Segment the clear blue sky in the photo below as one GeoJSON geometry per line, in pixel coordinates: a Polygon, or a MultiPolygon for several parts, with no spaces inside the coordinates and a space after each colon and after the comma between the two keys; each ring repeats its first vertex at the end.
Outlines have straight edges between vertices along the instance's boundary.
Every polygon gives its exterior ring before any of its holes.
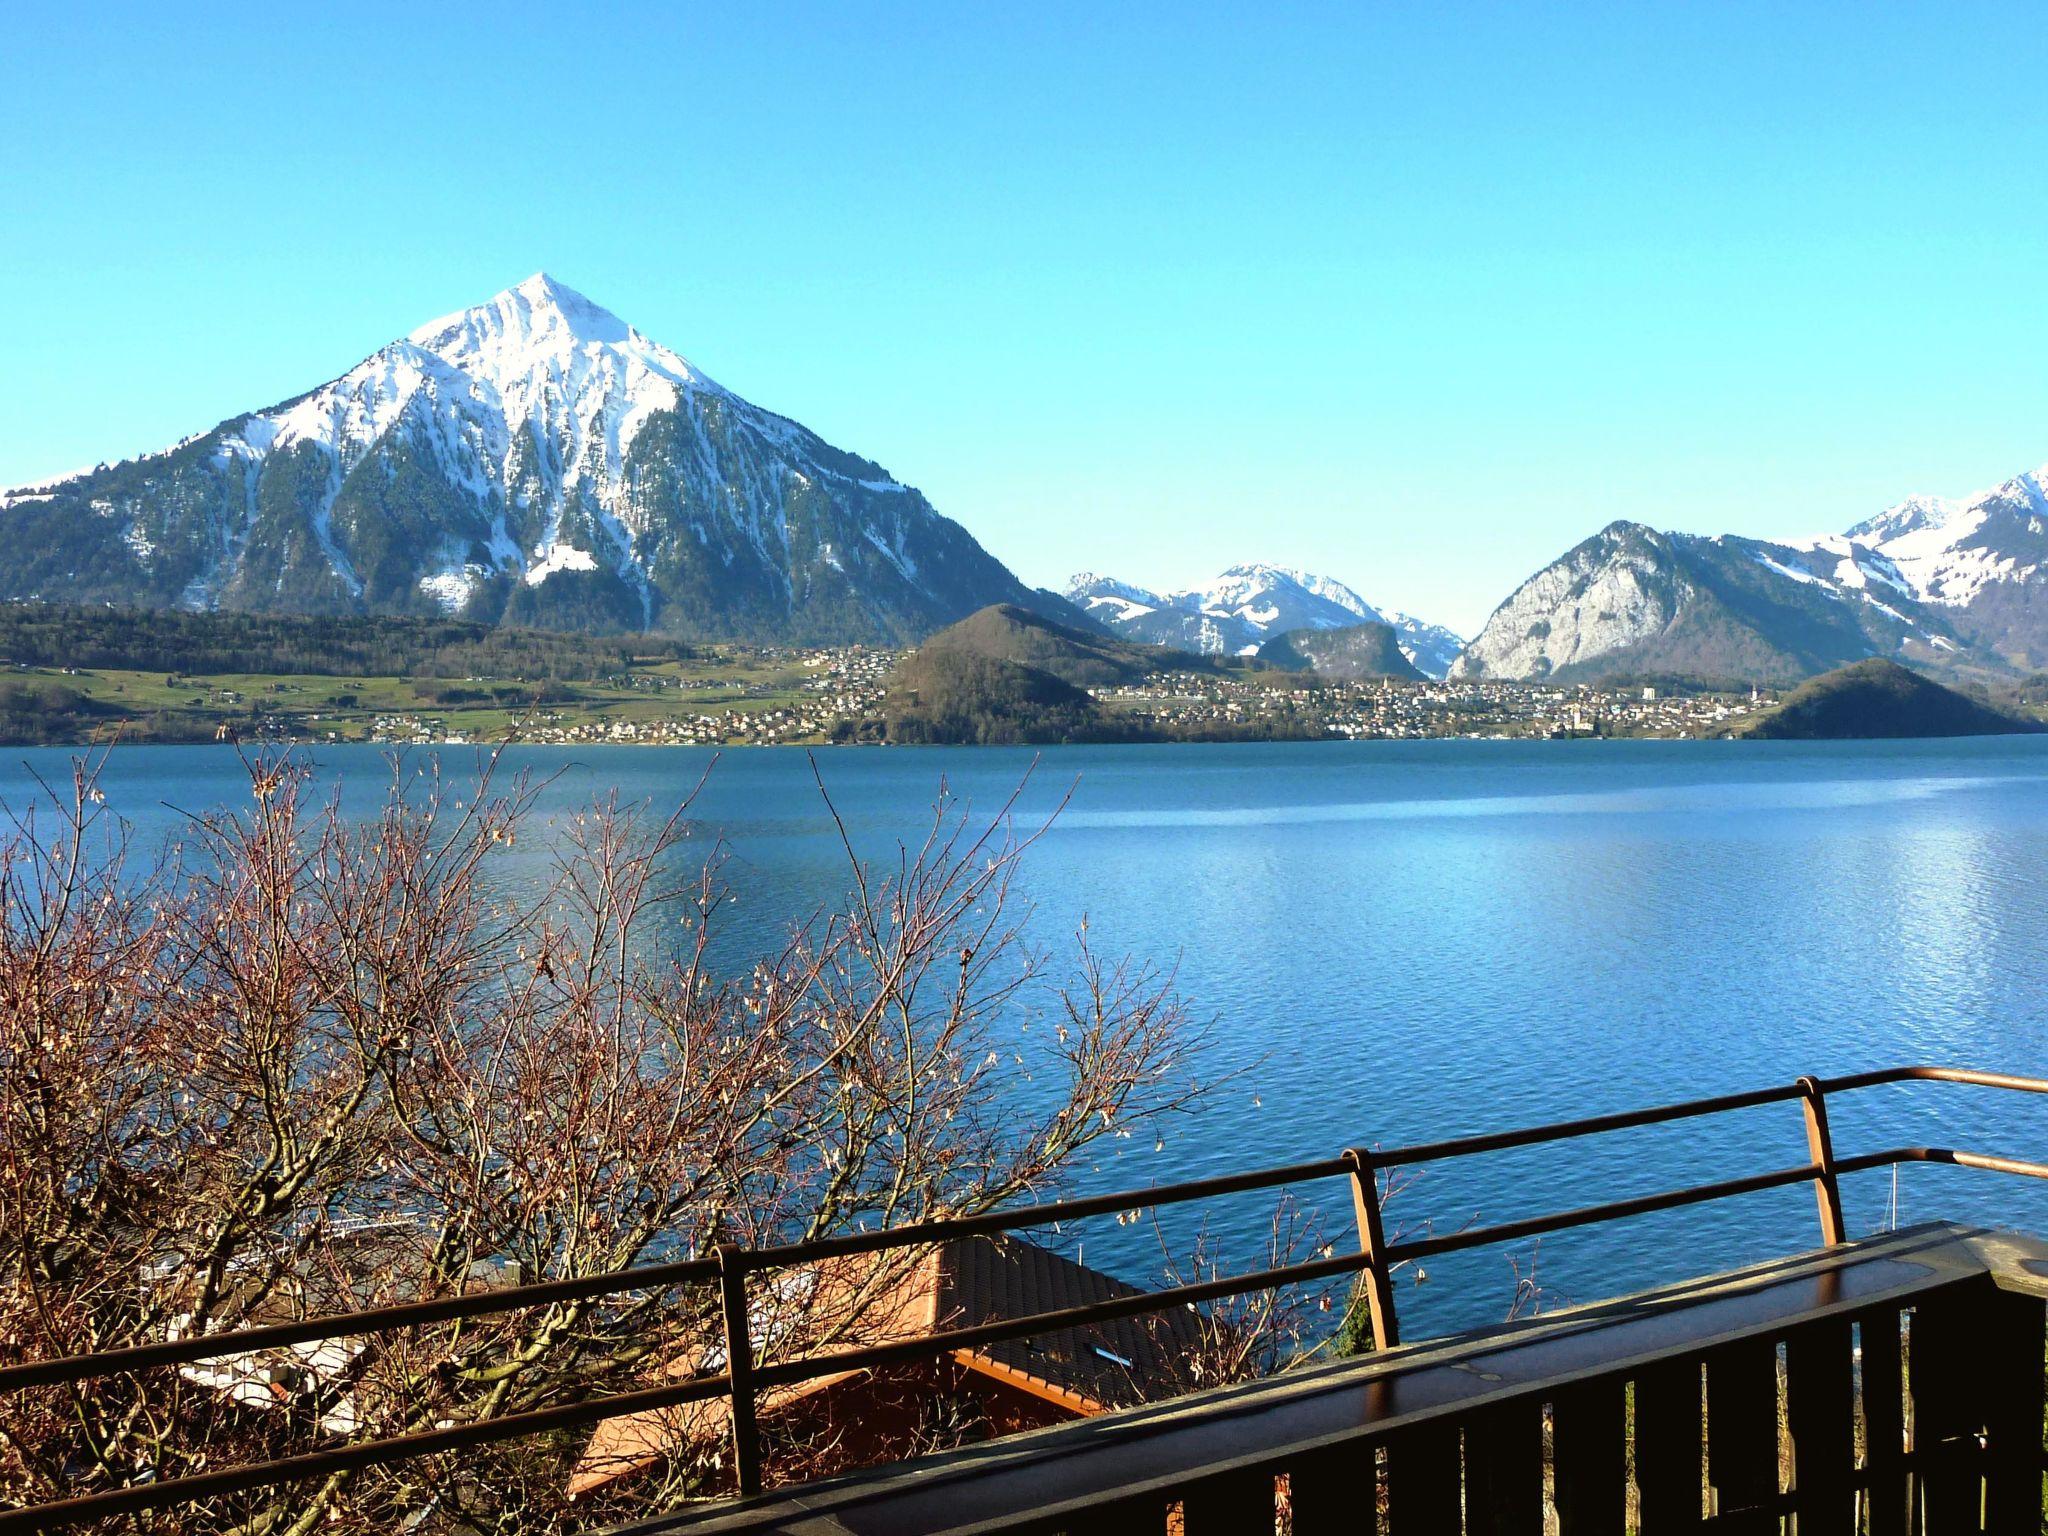
{"type": "Polygon", "coordinates": [[[326,380],[393,336],[545,267],[749,396],[888,466],[1034,582],[1087,566],[1156,584],[1191,582],[1240,557],[1300,564],[1348,579],[1371,599],[1470,629],[1530,570],[1613,517],[1759,535],[1838,528],[1913,490],[1967,491],[2048,458],[2048,123],[2040,108],[2048,29],[2033,5],[1074,5],[515,7],[30,7],[0,41],[0,484],[138,452],[326,380]]]}

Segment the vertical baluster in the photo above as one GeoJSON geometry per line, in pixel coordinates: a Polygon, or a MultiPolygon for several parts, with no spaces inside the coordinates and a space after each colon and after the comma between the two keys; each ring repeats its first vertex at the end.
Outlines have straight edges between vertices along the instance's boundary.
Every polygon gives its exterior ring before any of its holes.
{"type": "Polygon", "coordinates": [[[1288,1467],[1288,1503],[1291,1514],[1293,1536],[1370,1536],[1377,1530],[1377,1448],[1373,1443],[1360,1441],[1320,1450],[1296,1459],[1288,1467]]]}
{"type": "Polygon", "coordinates": [[[1156,1497],[1139,1500],[1129,1499],[1091,1505],[1085,1510],[1057,1518],[1044,1527],[1032,1527],[1057,1532],[1061,1536],[1166,1536],[1169,1527],[1166,1506],[1156,1497]]]}
{"type": "Polygon", "coordinates": [[[2044,1311],[2041,1299],[2001,1291],[1987,1303],[1986,1394],[1987,1478],[1985,1530],[2003,1536],[2011,1532],[2037,1536],[2042,1527],[2043,1485],[2040,1457],[2043,1441],[2044,1399],[2044,1311]]]}
{"type": "Polygon", "coordinates": [[[1542,1531],[1542,1403],[1533,1399],[1479,1410],[1464,1426],[1464,1521],[1470,1530],[1490,1536],[1539,1536],[1542,1531]]]}
{"type": "Polygon", "coordinates": [[[1915,1307],[1909,1338],[1908,1372],[1913,1410],[1913,1447],[1919,1462],[1920,1501],[1926,1531],[1938,1536],[1981,1531],[1983,1479],[1977,1436],[1985,1422],[1983,1385],[1988,1363],[1974,1352],[1982,1336],[1971,1320],[1990,1304],[1987,1287],[1956,1286],[1922,1299],[1915,1307]]]}
{"type": "Polygon", "coordinates": [[[732,1436],[737,1484],[742,1495],[758,1492],[762,1486],[760,1449],[753,1378],[754,1361],[746,1286],[746,1258],[744,1250],[733,1244],[719,1244],[715,1252],[720,1266],[721,1299],[726,1342],[732,1436]]]}
{"type": "Polygon", "coordinates": [[[1706,1428],[1708,1469],[1714,1514],[1723,1520],[1719,1528],[1730,1532],[1776,1532],[1779,1520],[1771,1506],[1778,1492],[1778,1434],[1776,1349],[1768,1340],[1755,1340],[1717,1350],[1707,1361],[1706,1428]]]}
{"type": "Polygon", "coordinates": [[[1559,1394],[1552,1404],[1554,1481],[1553,1493],[1561,1536],[1623,1536],[1626,1517],[1626,1426],[1623,1382],[1611,1379],[1583,1383],[1559,1394]]]}
{"type": "Polygon", "coordinates": [[[1704,1503],[1702,1370],[1698,1358],[1657,1364],[1644,1370],[1634,1384],[1634,1447],[1640,1523],[1645,1532],[1681,1532],[1701,1527],[1704,1503]]]}
{"type": "Polygon", "coordinates": [[[1865,1499],[1868,1536],[1906,1536],[1909,1526],[1910,1490],[1903,1459],[1905,1432],[1900,1311],[1889,1306],[1858,1317],[1861,1398],[1868,1475],[1865,1499]]]}
{"type": "Polygon", "coordinates": [[[1387,1437],[1388,1529],[1394,1536],[1433,1536],[1437,1533],[1458,1533],[1461,1524],[1462,1492],[1460,1434],[1455,1424],[1424,1424],[1392,1433],[1387,1437]]]}
{"type": "Polygon", "coordinates": [[[1399,1331],[1391,1282],[1376,1171],[1369,1152],[1353,1148],[1342,1154],[1350,1166],[1360,1250],[1368,1263],[1359,1280],[1365,1291],[1376,1350],[1386,1350],[1399,1342],[1399,1331]]]}
{"type": "Polygon", "coordinates": [[[1189,1485],[1183,1494],[1182,1507],[1184,1536],[1272,1536],[1276,1529],[1276,1479],[1270,1471],[1255,1468],[1211,1477],[1189,1485]]]}
{"type": "Polygon", "coordinates": [[[1854,1536],[1856,1522],[1851,1325],[1847,1319],[1833,1319],[1806,1326],[1788,1335],[1786,1343],[1786,1389],[1787,1417],[1793,1452],[1793,1480],[1798,1536],[1854,1536]]]}
{"type": "Polygon", "coordinates": [[[1810,1163],[1817,1170],[1814,1185],[1824,1246],[1836,1246],[1846,1241],[1845,1229],[1835,1160],[1824,1095],[1817,1080],[1811,1076],[1803,1076],[1797,1081],[1801,1091],[1810,1163]]]}
{"type": "Polygon", "coordinates": [[[1491,1536],[1540,1536],[1543,1524],[1542,1403],[1533,1399],[1481,1409],[1468,1422],[1465,1433],[1465,1497],[1469,1530],[1491,1536]]]}

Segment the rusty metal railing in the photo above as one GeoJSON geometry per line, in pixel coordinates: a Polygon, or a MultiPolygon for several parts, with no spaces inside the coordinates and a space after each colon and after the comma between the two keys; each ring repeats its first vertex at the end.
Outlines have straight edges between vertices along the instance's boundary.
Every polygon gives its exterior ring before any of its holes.
{"type": "Polygon", "coordinates": [[[1933,1066],[1906,1066],[1765,1088],[1570,1121],[1388,1149],[1350,1149],[1331,1159],[750,1250],[723,1244],[710,1256],[61,1358],[0,1366],[0,1395],[312,1342],[354,1337],[625,1292],[693,1285],[717,1290],[725,1334],[727,1369],[698,1373],[660,1386],[344,1445],[275,1460],[98,1491],[49,1504],[0,1512],[0,1536],[157,1509],[725,1396],[729,1400],[737,1483],[744,1494],[761,1488],[761,1447],[754,1405],[759,1391],[816,1377],[925,1360],[951,1352],[1264,1290],[1357,1274],[1377,1348],[1394,1347],[1401,1337],[1390,1275],[1406,1261],[1805,1182],[1814,1186],[1824,1246],[1846,1241],[1838,1181],[1843,1174],[1911,1162],[1937,1162],[2048,1180],[2048,1164],[1945,1148],[1900,1147],[1839,1158],[1832,1147],[1826,1096],[1889,1083],[1932,1080],[2048,1095],[2048,1080],[1933,1066]],[[777,1361],[757,1361],[747,1295],[749,1275],[839,1257],[921,1246],[958,1237],[1045,1227],[1095,1216],[1336,1178],[1349,1180],[1359,1235],[1359,1251],[880,1344],[777,1361]],[[1396,1242],[1387,1241],[1379,1176],[1399,1168],[1794,1101],[1803,1106],[1807,1160],[1775,1170],[1396,1242]]]}

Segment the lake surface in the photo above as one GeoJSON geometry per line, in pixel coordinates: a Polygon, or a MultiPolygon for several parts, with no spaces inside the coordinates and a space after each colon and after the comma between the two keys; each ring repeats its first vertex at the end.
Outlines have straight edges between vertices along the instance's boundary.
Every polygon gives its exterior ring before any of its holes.
{"type": "MultiPolygon", "coordinates": [[[[1021,806],[1026,818],[1073,798],[1022,869],[1040,935],[1050,940],[1086,917],[1097,948],[1177,966],[1182,990],[1215,1026],[1204,1073],[1230,1081],[1162,1147],[1122,1141],[1081,1182],[1110,1189],[1601,1112],[1894,1063],[1925,1061],[2048,1074],[2048,738],[1905,743],[1451,742],[1072,748],[1045,752],[1021,806]]],[[[1388,1212],[1392,1225],[1498,1220],[1798,1163],[1805,1156],[1799,1109],[1792,1105],[1443,1165],[1405,1190],[1388,1212]]],[[[801,752],[745,749],[721,758],[693,811],[731,845],[743,940],[759,943],[846,886],[845,863],[801,752]]],[[[1544,1240],[1536,1274],[1556,1300],[1588,1300],[1815,1245],[1812,1193],[1803,1185],[1544,1240]]],[[[817,762],[859,849],[877,856],[921,835],[942,780],[984,811],[996,808],[1032,763],[1032,753],[992,748],[821,752],[817,762]]],[[[1987,1090],[1914,1084],[1866,1091],[1831,1103],[1839,1151],[1927,1141],[2048,1160],[2048,1103],[1987,1090]]],[[[102,787],[146,839],[165,834],[181,811],[248,802],[239,764],[226,749],[130,747],[115,751],[102,787]]],[[[558,811],[607,792],[669,810],[704,773],[708,751],[619,748],[513,751],[510,760],[553,778],[544,805],[558,811]]],[[[1526,1246],[1443,1258],[1401,1283],[1403,1324],[1414,1335],[1498,1320],[1526,1246]]],[[[2048,1231],[2048,1186],[1962,1169],[1919,1167],[1898,1176],[1899,1219],[1977,1219],[2048,1231]]],[[[1157,1237],[1107,1222],[1078,1235],[1083,1258],[1149,1286],[1161,1278],[1157,1237]]],[[[388,777],[378,748],[326,748],[311,757],[351,804],[372,804],[388,777]]],[[[1212,1209],[1209,1230],[1240,1263],[1262,1259],[1264,1202],[1212,1209]]],[[[1892,1179],[1881,1171],[1845,1181],[1851,1231],[1878,1229],[1891,1217],[1892,1179]]],[[[31,791],[29,769],[68,774],[65,751],[15,752],[0,759],[0,792],[16,805],[31,791]]],[[[1340,1242],[1350,1240],[1349,1197],[1337,1182],[1302,1191],[1340,1242]]],[[[448,749],[447,771],[471,771],[474,754],[448,749]]]]}

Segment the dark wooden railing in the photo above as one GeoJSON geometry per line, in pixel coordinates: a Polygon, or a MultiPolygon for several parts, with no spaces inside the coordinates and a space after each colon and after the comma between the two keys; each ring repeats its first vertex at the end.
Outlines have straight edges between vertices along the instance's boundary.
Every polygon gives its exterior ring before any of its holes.
{"type": "Polygon", "coordinates": [[[620,1536],[1247,1536],[1532,1536],[1715,1531],[1933,1536],[2041,1531],[2045,1243],[1938,1223],[1457,1338],[1411,1345],[819,1484],[673,1514],[620,1536]]]}
{"type": "MultiPolygon", "coordinates": [[[[761,1486],[761,1447],[753,1407],[763,1389],[824,1375],[931,1359],[944,1353],[1284,1286],[1358,1274],[1376,1345],[1388,1351],[1401,1342],[1391,1272],[1406,1261],[1805,1182],[1814,1185],[1824,1245],[1845,1244],[1839,1177],[1845,1173],[1909,1162],[1938,1162],[2048,1179],[2048,1165],[1945,1148],[1903,1147],[1839,1157],[1831,1145],[1827,1096],[1886,1083],[1927,1080],[2048,1094],[2048,1080],[1919,1065],[1822,1079],[1535,1127],[1390,1149],[1354,1149],[1322,1161],[751,1250],[723,1245],[710,1257],[136,1346],[97,1354],[0,1366],[0,1394],[522,1309],[555,1302],[676,1286],[716,1288],[726,1332],[728,1367],[638,1390],[139,1485],[111,1488],[0,1515],[0,1536],[155,1509],[720,1397],[730,1401],[735,1466],[743,1494],[761,1486]],[[878,1345],[782,1360],[759,1360],[748,1317],[747,1280],[757,1272],[981,1234],[1043,1227],[1096,1215],[1188,1202],[1336,1177],[1348,1180],[1359,1230],[1359,1251],[878,1345]],[[1388,1241],[1381,1217],[1381,1174],[1398,1168],[1792,1101],[1802,1106],[1807,1156],[1798,1164],[1682,1188],[1396,1242],[1388,1241]]],[[[1623,1457],[1616,1390],[1536,1404],[1536,1420],[1524,1413],[1496,1456],[1485,1448],[1486,1427],[1457,1429],[1465,1461],[1437,1446],[1437,1480],[1395,1476],[1388,1488],[1453,1487],[1468,1502],[1488,1477],[1526,1474],[1531,1433],[1548,1433],[1562,1519],[1569,1487],[1604,1485],[1604,1476],[1578,1477],[1579,1460],[1623,1457]]],[[[1707,1378],[1708,1409],[1733,1426],[1768,1374],[1774,1405],[1777,1370],[1738,1350],[1707,1378]]],[[[1669,1393],[1650,1378],[1630,1385],[1636,1423],[1689,1412],[1682,1368],[1669,1393]]],[[[1799,1334],[1798,1355],[1826,1362],[1798,1375],[1825,1384],[1848,1367],[1839,1330],[1799,1334]]],[[[1865,1375],[1887,1369],[1886,1328],[1860,1325],[1865,1375]]],[[[1941,1370],[1916,1347],[1914,1369],[1930,1372],[1932,1414],[1942,1423],[1941,1370]]],[[[1638,1455],[1636,1472],[1648,1509],[1659,1474],[1638,1455]]],[[[2039,1307],[2031,1320],[2033,1392],[2040,1387],[2039,1307]]],[[[1313,1505],[1316,1477],[1312,1468],[1300,1477],[1296,1510],[1313,1505]]],[[[1426,1436],[1399,1459],[1421,1467],[1428,1459],[1426,1436]]],[[[1776,1407],[1755,1432],[1776,1437],[1776,1407]]],[[[1260,1471],[1271,1510],[1276,1472],[1260,1471]]],[[[1605,1521],[1570,1521],[1566,1529],[1607,1529],[1605,1521]]],[[[2039,1464],[2039,1414],[2028,1467],[2039,1464]]],[[[1738,1507],[1766,1513],[1766,1502],[1738,1500],[1738,1507]]],[[[1188,1536],[1204,1523],[1189,1504],[1188,1536]]],[[[1423,1494],[1391,1492],[1396,1507],[1423,1494]]],[[[1420,1513],[1411,1529],[1432,1528],[1420,1513]]]]}

